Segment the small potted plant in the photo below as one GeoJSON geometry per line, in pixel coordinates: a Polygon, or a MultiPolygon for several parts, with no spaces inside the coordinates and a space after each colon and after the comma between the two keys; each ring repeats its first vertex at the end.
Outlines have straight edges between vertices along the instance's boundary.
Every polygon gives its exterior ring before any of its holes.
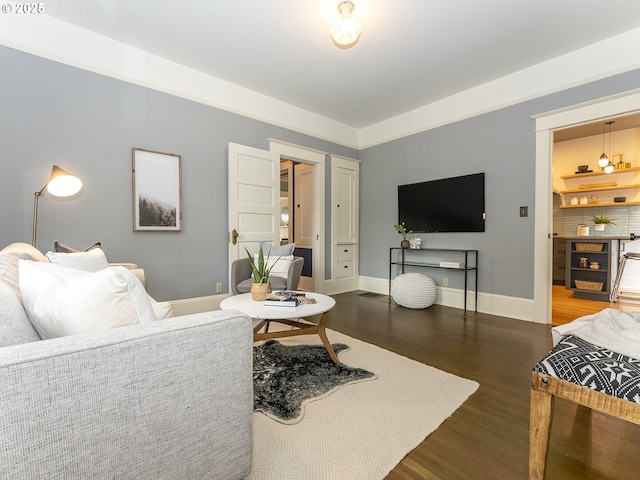
{"type": "Polygon", "coordinates": [[[405,222],[401,222],[400,224],[396,224],[394,225],[394,229],[399,233],[403,235],[403,239],[401,242],[401,248],[406,249],[410,247],[410,242],[407,240],[406,235],[408,233],[412,233],[412,231],[408,231],[405,225],[405,222]]]}
{"type": "Polygon", "coordinates": [[[595,215],[591,216],[594,223],[594,230],[601,232],[605,230],[605,227],[609,227],[612,225],[616,225],[614,222],[615,219],[612,219],[604,216],[604,214],[599,215],[601,216],[595,215]]]}
{"type": "Polygon", "coordinates": [[[253,273],[254,282],[251,287],[252,298],[257,301],[263,301],[272,290],[269,281],[269,275],[272,268],[277,262],[279,258],[269,265],[269,256],[265,259],[262,247],[260,247],[258,254],[257,261],[245,246],[245,248],[253,273]]]}

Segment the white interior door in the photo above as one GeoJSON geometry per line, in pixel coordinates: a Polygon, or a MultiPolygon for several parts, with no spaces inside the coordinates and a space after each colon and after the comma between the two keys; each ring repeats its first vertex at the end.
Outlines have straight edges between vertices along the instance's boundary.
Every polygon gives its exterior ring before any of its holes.
{"type": "Polygon", "coordinates": [[[298,288],[302,290],[315,291],[316,285],[314,278],[316,270],[316,263],[314,259],[314,248],[316,237],[316,232],[315,228],[316,224],[316,212],[315,203],[316,199],[315,184],[315,169],[314,165],[301,163],[294,166],[294,239],[297,249],[309,249],[311,256],[311,276],[303,275],[300,280],[298,288]]]}
{"type": "Polygon", "coordinates": [[[252,253],[257,253],[260,240],[274,244],[279,245],[280,211],[280,161],[279,154],[233,143],[228,144],[228,194],[229,270],[233,261],[246,256],[245,247],[252,253]]]}
{"type": "Polygon", "coordinates": [[[297,164],[294,169],[294,204],[295,208],[294,225],[295,232],[294,237],[297,247],[306,248],[313,248],[315,233],[315,190],[314,169],[312,165],[304,164],[297,164]]]}

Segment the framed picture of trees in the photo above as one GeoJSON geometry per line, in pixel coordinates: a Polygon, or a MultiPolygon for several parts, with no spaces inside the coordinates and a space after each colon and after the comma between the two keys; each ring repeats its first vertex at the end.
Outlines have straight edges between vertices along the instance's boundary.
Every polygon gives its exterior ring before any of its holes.
{"type": "Polygon", "coordinates": [[[133,209],[133,231],[182,231],[181,155],[158,152],[133,147],[132,153],[133,209]]]}

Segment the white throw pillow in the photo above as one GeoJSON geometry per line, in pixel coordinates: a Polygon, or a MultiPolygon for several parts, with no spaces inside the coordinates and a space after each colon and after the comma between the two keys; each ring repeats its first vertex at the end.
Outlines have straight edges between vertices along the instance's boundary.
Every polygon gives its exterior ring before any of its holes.
{"type": "Polygon", "coordinates": [[[64,253],[54,252],[50,251],[46,253],[46,257],[50,263],[61,265],[67,267],[83,270],[89,272],[96,272],[108,268],[109,265],[103,250],[100,248],[94,248],[86,252],[64,253]]]}
{"type": "MultiPolygon", "coordinates": [[[[288,278],[288,274],[291,264],[294,259],[294,255],[289,255],[287,256],[278,257],[276,256],[272,256],[268,257],[267,268],[273,267],[272,268],[269,276],[283,278],[288,278]]],[[[254,261],[257,266],[258,258],[258,254],[254,254],[254,261]]],[[[265,261],[267,258],[265,255],[265,261]]]]}
{"type": "Polygon", "coordinates": [[[158,320],[172,318],[176,317],[171,307],[171,303],[167,301],[163,302],[159,302],[149,295],[148,294],[148,298],[150,302],[156,318],[158,320]]]}
{"type": "Polygon", "coordinates": [[[88,272],[49,263],[19,260],[19,284],[24,306],[29,318],[40,335],[44,339],[90,332],[155,320],[155,316],[145,290],[139,280],[124,267],[111,267],[95,272],[88,272]]]}
{"type": "Polygon", "coordinates": [[[295,243],[288,244],[279,246],[273,246],[269,243],[265,242],[260,242],[260,246],[263,250],[265,257],[268,255],[272,257],[275,256],[276,258],[282,255],[285,256],[294,255],[295,243]]]}

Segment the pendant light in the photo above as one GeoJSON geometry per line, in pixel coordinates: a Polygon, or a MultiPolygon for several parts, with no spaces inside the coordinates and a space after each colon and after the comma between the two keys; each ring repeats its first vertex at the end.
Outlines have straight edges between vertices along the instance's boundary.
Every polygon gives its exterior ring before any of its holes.
{"type": "Polygon", "coordinates": [[[605,131],[607,124],[609,127],[609,152],[610,154],[611,132],[611,124],[616,122],[610,121],[605,123],[603,126],[603,151],[598,162],[599,167],[604,170],[604,173],[609,174],[614,171],[614,167],[604,150],[605,146],[605,131]]]}
{"type": "Polygon", "coordinates": [[[352,47],[357,43],[362,29],[360,23],[350,17],[354,7],[353,3],[349,1],[343,1],[338,6],[338,10],[341,16],[339,20],[334,23],[330,30],[331,37],[337,47],[345,49],[352,47]]]}

